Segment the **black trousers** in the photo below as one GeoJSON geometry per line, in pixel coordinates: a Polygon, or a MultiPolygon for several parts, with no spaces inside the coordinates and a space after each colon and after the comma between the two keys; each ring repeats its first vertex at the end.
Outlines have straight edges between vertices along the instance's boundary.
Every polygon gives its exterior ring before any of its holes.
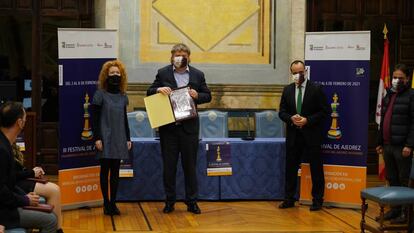
{"type": "Polygon", "coordinates": [[[286,162],[285,191],[285,200],[295,200],[295,196],[297,188],[297,172],[303,158],[303,162],[309,162],[310,166],[311,175],[312,183],[312,193],[313,201],[323,202],[325,182],[323,169],[323,165],[320,153],[320,145],[316,146],[312,145],[308,145],[302,134],[301,130],[297,129],[296,135],[295,142],[293,146],[287,146],[286,162]]]}
{"type": "Polygon", "coordinates": [[[384,156],[383,154],[385,165],[386,175],[389,182],[390,186],[403,186],[407,187],[409,182],[411,167],[412,156],[403,157],[402,154],[403,146],[384,145],[384,156]]]}
{"type": "Polygon", "coordinates": [[[176,202],[176,174],[179,155],[181,155],[181,164],[184,172],[185,182],[185,201],[188,203],[196,202],[198,197],[198,190],[196,166],[199,138],[198,134],[190,134],[186,132],[181,125],[177,125],[170,129],[160,129],[160,137],[161,149],[163,160],[163,173],[164,187],[166,195],[166,201],[172,203],[176,202]]]}

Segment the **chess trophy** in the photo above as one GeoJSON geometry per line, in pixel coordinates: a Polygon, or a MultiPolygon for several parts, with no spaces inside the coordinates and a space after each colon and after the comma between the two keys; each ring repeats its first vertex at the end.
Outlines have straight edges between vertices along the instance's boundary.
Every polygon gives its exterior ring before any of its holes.
{"type": "Polygon", "coordinates": [[[340,139],[342,135],[340,130],[338,118],[339,118],[339,113],[338,115],[337,109],[339,104],[338,100],[339,98],[337,94],[338,93],[335,93],[332,99],[333,99],[333,102],[331,104],[332,113],[331,114],[332,122],[330,128],[330,129],[328,132],[328,138],[333,139],[340,139]]]}
{"type": "Polygon", "coordinates": [[[85,103],[83,104],[84,112],[84,116],[83,114],[84,120],[84,125],[83,130],[81,134],[81,139],[87,141],[87,140],[91,140],[93,137],[93,133],[90,126],[90,115],[88,110],[90,105],[89,100],[89,96],[86,92],[85,99],[85,103]]]}
{"type": "Polygon", "coordinates": [[[218,144],[217,149],[217,155],[216,162],[221,162],[222,160],[220,153],[220,147],[218,144]]]}

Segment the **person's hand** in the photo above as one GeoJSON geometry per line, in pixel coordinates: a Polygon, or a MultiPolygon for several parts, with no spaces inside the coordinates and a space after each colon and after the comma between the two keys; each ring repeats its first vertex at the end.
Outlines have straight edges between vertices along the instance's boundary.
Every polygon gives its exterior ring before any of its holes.
{"type": "Polygon", "coordinates": [[[43,177],[44,173],[45,174],[44,170],[40,167],[34,167],[33,170],[36,178],[39,178],[43,177]]]}
{"type": "Polygon", "coordinates": [[[95,146],[97,150],[102,151],[103,147],[102,140],[98,140],[96,141],[95,142],[95,146]]]}
{"type": "Polygon", "coordinates": [[[404,147],[402,151],[402,155],[403,157],[407,157],[411,155],[412,149],[409,147],[404,147]]]}
{"type": "Polygon", "coordinates": [[[192,89],[190,89],[189,92],[190,96],[194,99],[198,99],[198,92],[196,90],[192,89]]]}
{"type": "Polygon", "coordinates": [[[307,123],[307,118],[305,117],[301,117],[297,122],[297,126],[302,127],[306,125],[307,123]]]}
{"type": "Polygon", "coordinates": [[[377,154],[382,154],[383,152],[383,147],[381,146],[377,146],[376,149],[377,154]]]}
{"type": "Polygon", "coordinates": [[[40,196],[33,192],[31,192],[26,195],[29,199],[30,203],[30,206],[37,206],[39,203],[40,196]]]}
{"type": "Polygon", "coordinates": [[[161,93],[167,95],[169,95],[171,93],[172,89],[169,87],[160,87],[158,88],[157,89],[157,93],[161,93]]]}
{"type": "Polygon", "coordinates": [[[132,145],[131,141],[127,141],[127,145],[129,151],[130,149],[131,151],[132,145]]]}
{"type": "Polygon", "coordinates": [[[295,116],[294,114],[291,118],[292,123],[297,126],[300,126],[298,125],[301,118],[301,116],[297,114],[295,116]]]}

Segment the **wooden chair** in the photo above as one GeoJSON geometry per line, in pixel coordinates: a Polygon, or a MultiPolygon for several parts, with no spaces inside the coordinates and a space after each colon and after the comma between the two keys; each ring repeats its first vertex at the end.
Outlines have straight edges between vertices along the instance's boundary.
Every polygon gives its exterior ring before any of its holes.
{"type": "Polygon", "coordinates": [[[393,230],[407,230],[407,232],[412,232],[413,209],[414,199],[414,189],[407,187],[393,186],[388,187],[382,187],[368,188],[361,191],[362,207],[362,216],[360,225],[361,227],[361,232],[365,232],[365,229],[374,232],[381,232],[393,230]],[[390,225],[384,223],[384,209],[386,205],[393,206],[408,206],[408,224],[402,225],[390,225]],[[368,224],[365,220],[365,214],[368,208],[366,200],[370,200],[375,202],[379,204],[380,208],[380,215],[379,226],[373,226],[368,224]]]}

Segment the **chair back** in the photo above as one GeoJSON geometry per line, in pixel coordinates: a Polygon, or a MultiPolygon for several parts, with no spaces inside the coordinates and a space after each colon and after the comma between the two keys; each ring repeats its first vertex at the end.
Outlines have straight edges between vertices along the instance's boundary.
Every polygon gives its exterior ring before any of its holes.
{"type": "Polygon", "coordinates": [[[133,137],[155,137],[155,133],[154,129],[151,128],[147,113],[144,111],[136,111],[128,113],[127,114],[130,131],[130,136],[133,137]]]}
{"type": "Polygon", "coordinates": [[[264,111],[255,113],[255,122],[256,132],[255,136],[259,138],[267,138],[280,137],[284,137],[284,132],[283,121],[279,118],[278,113],[278,112],[271,110],[266,110],[268,111],[264,111]]]}
{"type": "Polygon", "coordinates": [[[203,111],[198,113],[200,121],[200,137],[203,138],[224,138],[228,137],[228,113],[214,110],[210,110],[206,111],[203,111]]]}

